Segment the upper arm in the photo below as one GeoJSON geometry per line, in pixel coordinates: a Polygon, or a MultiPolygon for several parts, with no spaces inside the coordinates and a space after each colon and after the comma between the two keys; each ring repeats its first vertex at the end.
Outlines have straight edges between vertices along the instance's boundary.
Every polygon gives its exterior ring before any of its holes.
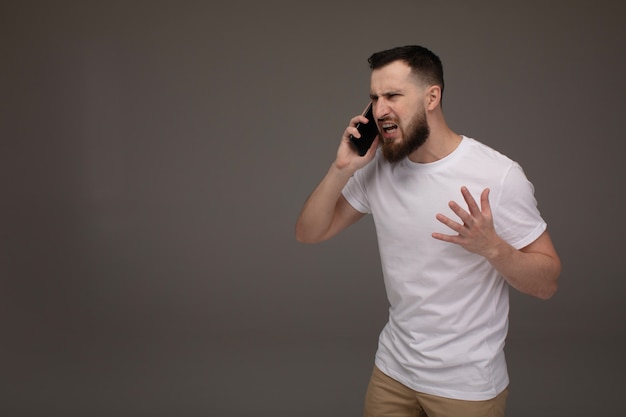
{"type": "Polygon", "coordinates": [[[542,253],[551,257],[558,257],[555,249],[549,234],[547,231],[544,231],[537,239],[528,245],[520,249],[522,252],[529,253],[542,253]]]}
{"type": "Polygon", "coordinates": [[[342,194],[337,201],[332,222],[323,240],[329,239],[356,222],[366,215],[364,213],[360,212],[351,205],[342,194]]]}

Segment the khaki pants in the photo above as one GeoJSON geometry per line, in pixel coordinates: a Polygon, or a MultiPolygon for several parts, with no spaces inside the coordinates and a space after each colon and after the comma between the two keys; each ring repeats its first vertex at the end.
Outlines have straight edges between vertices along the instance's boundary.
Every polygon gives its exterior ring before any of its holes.
{"type": "Polygon", "coordinates": [[[365,406],[364,417],[504,417],[508,388],[493,399],[484,401],[467,401],[450,399],[417,392],[405,386],[381,372],[378,368],[374,367],[365,398],[365,406]]]}

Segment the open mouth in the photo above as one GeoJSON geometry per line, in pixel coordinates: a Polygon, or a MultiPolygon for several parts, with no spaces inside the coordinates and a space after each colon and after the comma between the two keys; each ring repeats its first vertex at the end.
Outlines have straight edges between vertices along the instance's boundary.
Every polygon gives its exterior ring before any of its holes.
{"type": "Polygon", "coordinates": [[[398,127],[396,124],[390,123],[384,123],[380,125],[383,132],[384,132],[386,136],[388,135],[390,136],[394,134],[398,129],[398,127]]]}

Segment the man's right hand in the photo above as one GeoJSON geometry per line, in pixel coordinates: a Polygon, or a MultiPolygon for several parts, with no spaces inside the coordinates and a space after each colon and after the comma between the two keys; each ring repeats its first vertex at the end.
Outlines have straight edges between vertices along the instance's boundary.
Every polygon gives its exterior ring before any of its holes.
{"type": "Polygon", "coordinates": [[[336,167],[341,170],[346,169],[350,170],[352,173],[366,165],[374,158],[379,141],[379,136],[377,136],[365,155],[361,156],[358,154],[350,140],[350,135],[351,135],[359,139],[360,135],[356,127],[360,123],[365,124],[369,122],[367,118],[361,114],[352,118],[349,125],[345,130],[342,136],[340,145],[339,146],[335,163],[336,167]]]}

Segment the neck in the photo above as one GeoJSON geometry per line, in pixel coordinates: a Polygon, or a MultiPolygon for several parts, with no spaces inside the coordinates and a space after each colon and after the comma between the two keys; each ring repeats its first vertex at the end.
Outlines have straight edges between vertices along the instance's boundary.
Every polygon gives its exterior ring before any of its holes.
{"type": "Polygon", "coordinates": [[[458,147],[461,142],[461,136],[453,132],[445,123],[443,126],[431,126],[430,134],[422,146],[415,150],[409,157],[411,161],[423,164],[437,161],[444,158],[452,153],[458,147]]]}

